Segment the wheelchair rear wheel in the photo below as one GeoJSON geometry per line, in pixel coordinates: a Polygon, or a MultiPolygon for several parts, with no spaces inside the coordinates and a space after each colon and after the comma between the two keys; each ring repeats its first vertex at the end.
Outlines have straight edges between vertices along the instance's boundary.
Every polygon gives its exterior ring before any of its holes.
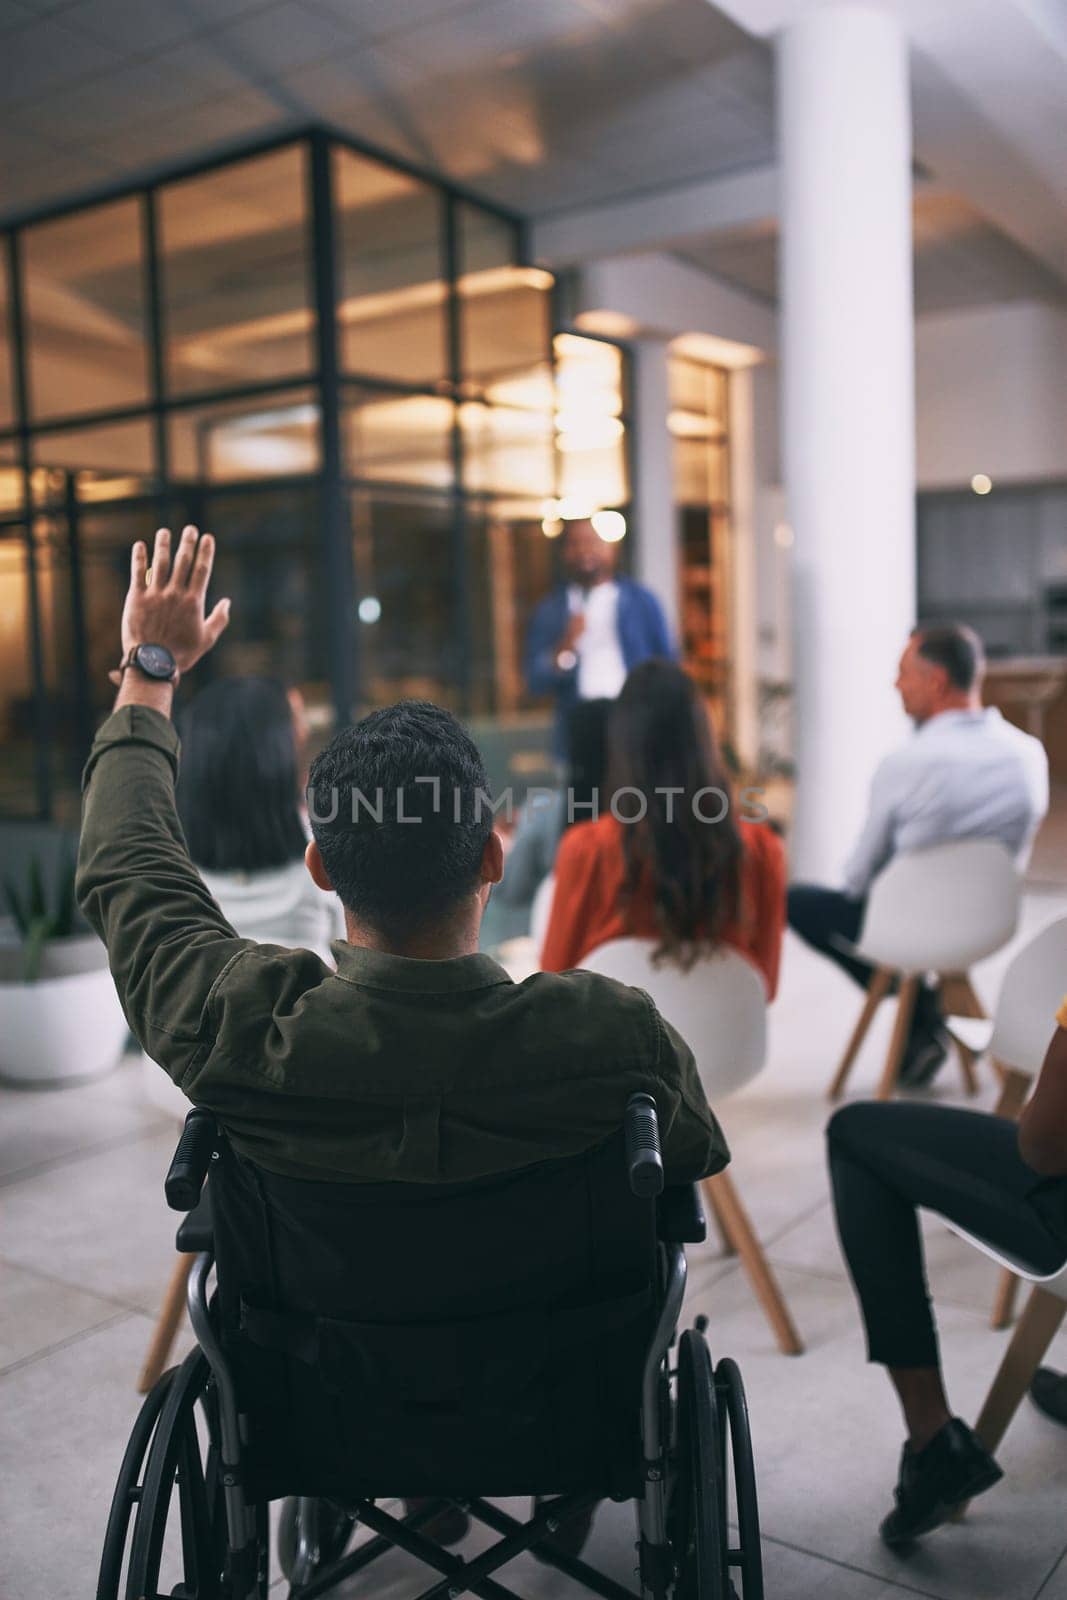
{"type": "Polygon", "coordinates": [[[709,1349],[701,1331],[689,1328],[679,1339],[675,1453],[675,1479],[669,1514],[669,1538],[675,1554],[676,1581],[675,1600],[729,1600],[731,1593],[727,1565],[729,1532],[727,1524],[723,1440],[717,1389],[709,1349]]]}
{"type": "Polygon", "coordinates": [[[715,1382],[719,1398],[720,1421],[728,1428],[731,1449],[738,1535],[738,1547],[730,1552],[730,1565],[741,1575],[743,1600],[763,1600],[764,1593],[758,1501],[747,1404],[740,1369],[731,1358],[723,1358],[715,1367],[715,1382]]]}
{"type": "Polygon", "coordinates": [[[167,1397],[176,1369],[171,1369],[162,1374],[147,1396],[137,1417],[123,1457],[109,1515],[97,1583],[96,1600],[118,1600],[129,1527],[132,1514],[141,1497],[141,1472],[160,1412],[167,1397]]]}
{"type": "Polygon", "coordinates": [[[156,1600],[163,1594],[185,1600],[265,1600],[267,1588],[266,1506],[257,1509],[258,1538],[247,1553],[251,1571],[238,1575],[230,1570],[214,1391],[205,1355],[196,1348],[179,1367],[165,1374],[147,1398],[138,1417],[123,1460],[108,1523],[96,1600],[156,1600]]]}

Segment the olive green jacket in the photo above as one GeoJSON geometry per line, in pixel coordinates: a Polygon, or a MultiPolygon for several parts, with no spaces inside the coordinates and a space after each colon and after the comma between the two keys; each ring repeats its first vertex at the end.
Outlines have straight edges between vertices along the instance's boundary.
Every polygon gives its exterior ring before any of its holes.
{"type": "Polygon", "coordinates": [[[707,1105],[689,1048],[644,993],[588,972],[539,974],[518,985],[484,953],[437,961],[415,960],[334,941],[335,973],[315,954],[241,939],[227,922],[189,858],[174,803],[179,741],[171,722],[151,709],[127,706],[112,714],[96,737],[85,771],[77,892],[82,912],[107,945],[110,967],[132,1032],[193,1102],[215,1112],[238,1151],[275,1173],[318,1180],[444,1182],[473,1179],[589,1148],[618,1129],[629,1094],[648,1090],[657,1101],[668,1179],[682,1181],[721,1171],[730,1157],[721,1131],[707,1105]]]}

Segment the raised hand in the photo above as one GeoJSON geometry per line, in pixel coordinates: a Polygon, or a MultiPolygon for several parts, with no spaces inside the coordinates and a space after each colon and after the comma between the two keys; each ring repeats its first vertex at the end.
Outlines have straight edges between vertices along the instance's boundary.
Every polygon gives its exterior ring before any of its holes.
{"type": "MultiPolygon", "coordinates": [[[[166,646],[175,658],[180,674],[189,671],[214,645],[229,623],[230,599],[220,599],[209,614],[205,615],[206,595],[215,556],[215,540],[209,532],[201,536],[195,526],[185,526],[172,559],[172,541],[170,529],[158,529],[150,566],[145,541],[135,542],[131,554],[131,576],[122,616],[122,659],[138,644],[154,643],[166,646]]],[[[119,681],[119,673],[111,674],[113,681],[119,681]]]]}

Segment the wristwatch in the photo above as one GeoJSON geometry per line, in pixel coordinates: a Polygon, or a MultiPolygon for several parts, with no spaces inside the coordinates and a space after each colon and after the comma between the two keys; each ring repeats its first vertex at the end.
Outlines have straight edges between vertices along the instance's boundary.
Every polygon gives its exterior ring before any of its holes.
{"type": "Polygon", "coordinates": [[[124,673],[128,668],[134,668],[153,681],[176,683],[178,676],[178,669],[176,661],[172,653],[167,647],[157,643],[143,643],[131,647],[126,657],[121,663],[120,672],[124,673]]]}

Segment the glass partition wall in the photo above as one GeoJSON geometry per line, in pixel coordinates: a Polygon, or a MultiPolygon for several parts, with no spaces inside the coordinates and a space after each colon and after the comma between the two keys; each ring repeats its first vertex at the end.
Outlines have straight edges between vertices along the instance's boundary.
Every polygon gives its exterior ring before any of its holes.
{"type": "Polygon", "coordinates": [[[221,538],[213,591],[233,597],[233,623],[192,686],[217,673],[266,672],[300,688],[320,738],[346,717],[403,696],[429,697],[471,719],[497,770],[536,769],[547,726],[546,707],[525,696],[520,646],[528,614],[556,577],[558,517],[568,495],[625,512],[628,499],[623,358],[616,347],[569,335],[552,340],[553,279],[525,263],[516,219],[316,130],[108,199],[23,223],[0,235],[0,727],[4,748],[0,816],[76,817],[79,772],[94,729],[110,702],[130,544],[159,526],[194,522],[221,538]]]}

